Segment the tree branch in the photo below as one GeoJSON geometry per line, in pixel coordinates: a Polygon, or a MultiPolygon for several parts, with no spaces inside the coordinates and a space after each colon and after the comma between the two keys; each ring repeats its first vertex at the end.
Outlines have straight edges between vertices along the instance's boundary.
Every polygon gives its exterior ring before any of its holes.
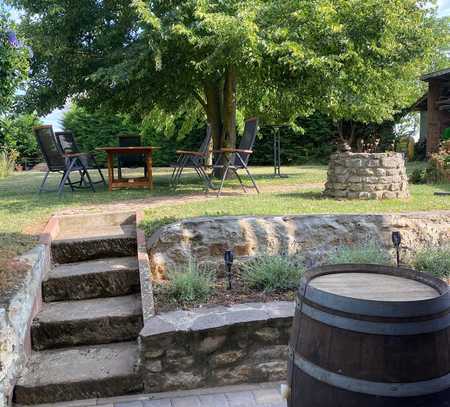
{"type": "Polygon", "coordinates": [[[207,108],[207,104],[203,99],[200,94],[196,91],[193,91],[194,96],[200,104],[205,110],[206,112],[207,108]]]}

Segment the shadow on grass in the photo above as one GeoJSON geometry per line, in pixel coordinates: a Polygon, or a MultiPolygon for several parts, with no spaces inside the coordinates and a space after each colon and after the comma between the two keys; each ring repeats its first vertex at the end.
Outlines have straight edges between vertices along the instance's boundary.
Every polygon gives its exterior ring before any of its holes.
{"type": "Polygon", "coordinates": [[[298,191],[300,192],[277,193],[273,195],[283,198],[296,198],[300,199],[317,200],[324,200],[328,199],[327,197],[323,196],[322,191],[306,191],[302,192],[298,191]]]}

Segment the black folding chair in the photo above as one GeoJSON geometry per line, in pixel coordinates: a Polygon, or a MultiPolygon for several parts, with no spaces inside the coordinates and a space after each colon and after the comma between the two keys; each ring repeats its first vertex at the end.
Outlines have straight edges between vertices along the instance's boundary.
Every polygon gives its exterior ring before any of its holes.
{"type": "MultiPolygon", "coordinates": [[[[82,154],[81,150],[80,150],[73,133],[69,131],[64,131],[62,132],[55,132],[55,137],[58,144],[60,148],[64,154],[82,154]]],[[[97,170],[101,178],[101,181],[92,182],[95,184],[103,183],[106,187],[106,181],[93,153],[84,153],[80,158],[87,170],[97,170]]]]}
{"type": "Polygon", "coordinates": [[[198,151],[178,150],[176,151],[177,155],[177,161],[170,165],[173,169],[170,182],[172,187],[176,188],[183,172],[187,168],[194,169],[200,179],[206,183],[206,189],[213,188],[206,170],[206,162],[208,155],[211,138],[211,128],[208,124],[206,135],[198,151]]]}
{"type": "MultiPolygon", "coordinates": [[[[122,168],[135,168],[144,167],[144,175],[147,176],[147,168],[143,154],[118,154],[118,175],[119,179],[122,179],[122,168]]],[[[130,134],[124,133],[118,135],[119,147],[137,147],[141,146],[141,138],[139,134],[130,134]]]]}
{"type": "Polygon", "coordinates": [[[223,189],[224,182],[230,170],[235,174],[245,192],[247,192],[246,188],[238,172],[239,170],[243,169],[248,175],[253,185],[257,192],[260,192],[253,177],[248,168],[248,162],[253,150],[258,128],[258,118],[251,118],[246,121],[245,126],[244,133],[238,149],[232,148],[223,148],[220,150],[215,152],[218,156],[212,169],[219,168],[223,169],[223,173],[220,187],[217,194],[218,198],[220,196],[223,189]]]}
{"type": "Polygon", "coordinates": [[[66,185],[70,187],[73,192],[76,189],[82,189],[89,188],[95,193],[95,189],[87,169],[82,160],[87,155],[80,153],[69,153],[65,154],[61,149],[57,142],[51,126],[47,125],[33,128],[37,141],[48,168],[43,180],[39,188],[39,194],[42,192],[58,192],[58,196],[62,194],[66,185]],[[62,174],[57,190],[45,190],[44,187],[50,172],[57,172],[62,174]],[[80,181],[72,182],[69,176],[74,172],[78,173],[80,177],[80,181]]]}

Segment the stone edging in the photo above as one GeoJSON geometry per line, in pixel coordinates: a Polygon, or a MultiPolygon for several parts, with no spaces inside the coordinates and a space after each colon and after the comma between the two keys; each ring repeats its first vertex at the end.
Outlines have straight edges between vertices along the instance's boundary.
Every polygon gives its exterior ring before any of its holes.
{"type": "Polygon", "coordinates": [[[155,315],[153,292],[152,277],[150,261],[148,256],[145,233],[139,226],[144,218],[144,211],[136,211],[136,232],[138,256],[139,272],[141,289],[142,307],[144,324],[149,319],[155,315]]]}
{"type": "Polygon", "coordinates": [[[53,215],[40,235],[38,245],[23,255],[19,256],[19,260],[28,265],[29,271],[23,284],[7,303],[0,305],[0,331],[1,335],[0,342],[0,359],[3,371],[0,377],[0,406],[9,405],[12,401],[12,394],[17,376],[25,365],[31,352],[31,325],[34,318],[42,307],[42,282],[50,269],[51,256],[50,247],[53,238],[57,235],[59,228],[59,218],[53,215]]]}

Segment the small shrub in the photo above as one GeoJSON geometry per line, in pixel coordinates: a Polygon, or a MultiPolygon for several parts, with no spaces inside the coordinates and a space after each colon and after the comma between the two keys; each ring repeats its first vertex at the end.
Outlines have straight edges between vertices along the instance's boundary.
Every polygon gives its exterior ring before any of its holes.
{"type": "Polygon", "coordinates": [[[242,266],[241,273],[241,278],[250,288],[261,289],[267,292],[280,291],[284,291],[297,288],[301,277],[305,270],[303,258],[299,256],[276,255],[276,256],[263,255],[255,258],[242,266]]]}
{"type": "Polygon", "coordinates": [[[450,278],[450,245],[445,247],[428,247],[421,249],[417,251],[412,262],[413,267],[418,271],[427,272],[439,278],[443,278],[447,279],[450,278]]]}
{"type": "Polygon", "coordinates": [[[422,184],[426,183],[426,171],[424,170],[419,169],[415,169],[409,178],[409,182],[413,184],[422,184]]]}
{"type": "Polygon", "coordinates": [[[393,262],[391,255],[384,249],[376,243],[368,242],[358,245],[347,246],[347,245],[338,247],[335,252],[328,256],[326,262],[328,264],[372,264],[391,265],[393,262]]]}
{"type": "Polygon", "coordinates": [[[165,289],[169,298],[170,299],[180,304],[189,304],[206,302],[213,291],[215,278],[214,273],[205,269],[200,269],[196,262],[190,259],[189,263],[185,269],[175,270],[168,273],[168,280],[165,289]]]}
{"type": "Polygon", "coordinates": [[[5,178],[12,174],[15,168],[16,161],[17,157],[17,154],[13,151],[7,152],[9,151],[4,150],[0,152],[0,179],[5,178]]]}

